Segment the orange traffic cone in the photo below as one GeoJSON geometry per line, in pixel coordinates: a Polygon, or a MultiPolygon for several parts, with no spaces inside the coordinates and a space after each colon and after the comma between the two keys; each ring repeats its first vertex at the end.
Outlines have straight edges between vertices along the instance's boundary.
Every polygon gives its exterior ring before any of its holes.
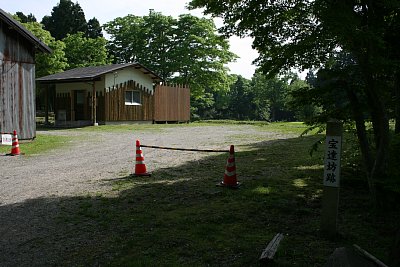
{"type": "Polygon", "coordinates": [[[230,145],[230,153],[227,162],[223,181],[218,185],[233,188],[237,188],[241,185],[239,184],[241,183],[237,182],[236,169],[235,160],[234,149],[234,145],[230,145]]]}
{"type": "Polygon", "coordinates": [[[20,155],[21,153],[19,148],[19,144],[17,134],[15,129],[13,132],[12,142],[12,146],[11,153],[9,155],[13,156],[20,155]]]}
{"type": "Polygon", "coordinates": [[[136,140],[136,158],[135,169],[135,173],[132,175],[136,177],[139,176],[151,176],[151,174],[147,172],[145,163],[144,162],[144,157],[141,149],[140,142],[139,140],[136,140]]]}

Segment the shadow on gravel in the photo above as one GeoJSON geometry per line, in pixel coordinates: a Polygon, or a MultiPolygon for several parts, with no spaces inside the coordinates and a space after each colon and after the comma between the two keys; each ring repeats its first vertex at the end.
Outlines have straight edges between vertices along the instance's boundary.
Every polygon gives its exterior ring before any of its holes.
{"type": "MultiPolygon", "coordinates": [[[[159,169],[153,172],[151,177],[132,178],[128,176],[105,181],[114,187],[110,194],[79,197],[36,199],[17,204],[0,206],[0,266],[258,266],[258,259],[267,242],[278,232],[283,232],[286,236],[276,260],[275,266],[291,266],[296,263],[300,266],[319,266],[324,264],[328,256],[339,244],[353,242],[363,245],[366,238],[375,239],[371,252],[383,247],[390,241],[379,236],[372,223],[365,224],[356,231],[349,233],[347,227],[359,226],[368,213],[358,209],[365,199],[364,191],[358,192],[352,204],[353,210],[342,213],[342,232],[350,235],[336,241],[329,241],[321,238],[318,232],[319,223],[322,161],[308,156],[307,151],[316,137],[307,137],[277,141],[257,143],[248,147],[239,147],[236,157],[238,179],[244,184],[238,191],[214,186],[222,180],[227,156],[223,154],[213,155],[203,160],[172,168],[159,169]],[[359,217],[347,214],[357,209],[359,217]]],[[[354,194],[350,189],[344,189],[342,194],[354,194]]]]}

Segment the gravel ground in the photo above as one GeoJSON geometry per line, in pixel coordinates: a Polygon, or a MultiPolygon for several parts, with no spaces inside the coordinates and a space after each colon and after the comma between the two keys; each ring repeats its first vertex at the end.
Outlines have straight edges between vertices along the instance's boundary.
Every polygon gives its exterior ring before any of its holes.
{"type": "MultiPolygon", "coordinates": [[[[135,151],[135,140],[139,139],[143,145],[151,145],[206,149],[228,149],[232,142],[239,150],[241,145],[246,145],[264,140],[281,139],[290,136],[258,131],[250,125],[228,126],[211,126],[174,127],[155,132],[91,133],[79,131],[58,131],[40,132],[44,134],[71,135],[82,135],[78,141],[72,142],[70,146],[55,150],[49,153],[28,157],[23,156],[17,157],[0,156],[0,266],[58,266],[63,260],[63,253],[69,250],[73,246],[83,242],[90,243],[85,236],[73,237],[73,226],[68,224],[60,224],[57,220],[60,210],[60,203],[67,199],[83,197],[101,192],[106,193],[111,191],[111,181],[134,171],[135,151]],[[70,244],[63,243],[67,235],[70,244]]],[[[188,161],[199,160],[209,154],[143,148],[145,162],[149,171],[180,165],[188,161]]]]}

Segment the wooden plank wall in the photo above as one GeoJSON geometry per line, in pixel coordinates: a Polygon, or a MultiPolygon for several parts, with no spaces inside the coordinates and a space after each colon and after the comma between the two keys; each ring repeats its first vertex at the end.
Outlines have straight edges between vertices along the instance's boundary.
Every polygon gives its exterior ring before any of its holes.
{"type": "Polygon", "coordinates": [[[15,31],[9,28],[7,25],[0,22],[0,132],[11,132],[16,129],[19,139],[31,139],[36,136],[35,93],[35,74],[34,47],[30,44],[15,31]]]}
{"type": "MultiPolygon", "coordinates": [[[[104,108],[105,102],[104,104],[105,99],[104,92],[98,91],[96,93],[96,99],[97,103],[96,108],[96,120],[99,122],[104,122],[105,120],[105,106],[104,108]]],[[[91,113],[92,115],[92,92],[88,92],[87,94],[85,107],[85,120],[92,120],[91,113]]]]}
{"type": "Polygon", "coordinates": [[[70,121],[71,119],[71,97],[70,93],[57,93],[55,99],[55,106],[54,108],[55,112],[56,120],[59,120],[58,115],[58,111],[61,110],[65,110],[66,112],[66,121],[70,121]]]}
{"type": "Polygon", "coordinates": [[[153,121],[154,113],[154,96],[147,92],[140,86],[133,81],[118,84],[115,88],[105,92],[104,107],[105,105],[105,115],[106,121],[153,121]],[[141,90],[141,105],[125,105],[125,90],[141,90]]]}
{"type": "Polygon", "coordinates": [[[158,85],[155,90],[154,98],[155,106],[154,117],[154,121],[159,122],[186,122],[190,120],[190,90],[187,86],[173,85],[175,86],[167,85],[158,85]]]}

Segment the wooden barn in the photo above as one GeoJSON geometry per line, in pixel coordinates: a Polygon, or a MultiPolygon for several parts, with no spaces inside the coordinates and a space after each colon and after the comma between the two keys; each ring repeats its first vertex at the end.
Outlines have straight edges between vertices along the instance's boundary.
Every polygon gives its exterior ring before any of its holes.
{"type": "Polygon", "coordinates": [[[35,92],[35,53],[38,51],[46,53],[51,53],[51,49],[44,44],[29,31],[7,13],[0,8],[0,111],[0,132],[4,132],[9,133],[16,129],[19,139],[33,139],[36,135],[35,92]]]}
{"type": "Polygon", "coordinates": [[[47,86],[48,90],[55,90],[54,110],[56,117],[56,126],[64,126],[73,127],[89,125],[142,122],[152,123],[157,122],[186,122],[190,120],[190,92],[188,88],[179,86],[169,86],[161,84],[162,79],[156,74],[139,63],[127,63],[102,66],[97,66],[73,69],[60,73],[38,78],[37,81],[47,86]]]}

